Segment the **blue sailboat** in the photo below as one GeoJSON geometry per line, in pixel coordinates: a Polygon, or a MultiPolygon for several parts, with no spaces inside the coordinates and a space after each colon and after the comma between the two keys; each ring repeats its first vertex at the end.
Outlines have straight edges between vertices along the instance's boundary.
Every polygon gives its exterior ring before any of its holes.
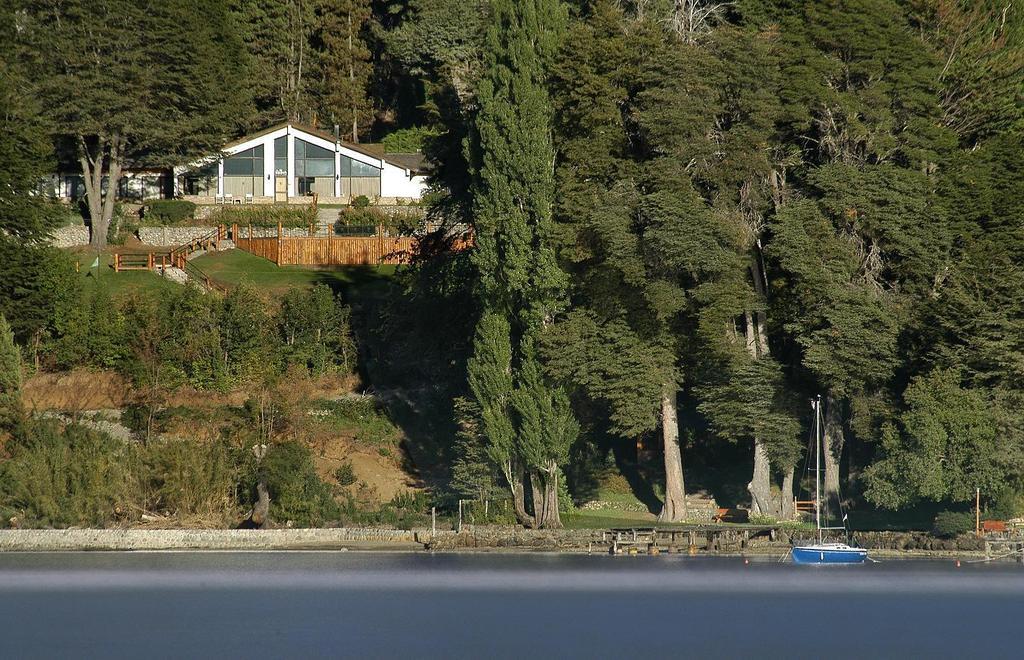
{"type": "Polygon", "coordinates": [[[846,531],[844,518],[844,527],[822,527],[820,492],[821,488],[821,450],[822,446],[821,425],[821,399],[820,394],[812,404],[815,414],[814,434],[815,448],[815,514],[817,542],[793,547],[791,551],[793,562],[800,564],[859,564],[867,561],[867,550],[836,542],[825,542],[823,535],[824,531],[841,529],[846,531]]]}

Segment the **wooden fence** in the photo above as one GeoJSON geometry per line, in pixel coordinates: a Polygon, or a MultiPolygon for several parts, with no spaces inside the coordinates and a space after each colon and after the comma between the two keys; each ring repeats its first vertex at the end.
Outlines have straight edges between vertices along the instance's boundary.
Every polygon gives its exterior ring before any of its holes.
{"type": "Polygon", "coordinates": [[[279,258],[279,244],[281,239],[275,238],[235,238],[234,241],[236,247],[260,257],[270,260],[276,264],[279,258]]]}
{"type": "MultiPolygon", "coordinates": [[[[252,228],[241,228],[236,225],[232,229],[235,245],[239,248],[280,265],[330,266],[341,265],[372,265],[408,263],[416,246],[416,239],[408,237],[361,236],[309,235],[289,235],[279,225],[276,237],[256,236],[252,228]]],[[[310,234],[316,233],[311,229],[310,234]]]]}
{"type": "Polygon", "coordinates": [[[353,237],[331,236],[329,237],[290,237],[282,238],[280,243],[277,264],[282,265],[313,265],[317,266],[338,265],[371,265],[407,263],[415,246],[415,239],[406,237],[400,238],[378,237],[353,237]]]}

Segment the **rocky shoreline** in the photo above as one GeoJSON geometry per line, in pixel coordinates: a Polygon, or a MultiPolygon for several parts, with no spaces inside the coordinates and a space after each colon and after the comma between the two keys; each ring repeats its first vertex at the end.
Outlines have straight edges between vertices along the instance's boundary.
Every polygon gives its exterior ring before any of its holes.
{"type": "MultiPolygon", "coordinates": [[[[608,553],[612,546],[602,530],[531,530],[508,526],[476,526],[465,528],[462,532],[365,528],[286,529],[259,530],[195,529],[120,529],[0,530],[0,552],[67,551],[249,550],[254,551],[289,550],[343,550],[473,552],[533,552],[608,553]]],[[[889,558],[964,557],[984,556],[985,540],[969,536],[943,540],[921,532],[860,532],[854,535],[854,542],[872,551],[872,556],[889,558]]],[[[714,540],[705,534],[697,533],[695,545],[661,543],[650,548],[628,550],[630,554],[678,553],[699,556],[784,556],[796,541],[782,531],[774,533],[729,534],[726,541],[714,540]]]]}

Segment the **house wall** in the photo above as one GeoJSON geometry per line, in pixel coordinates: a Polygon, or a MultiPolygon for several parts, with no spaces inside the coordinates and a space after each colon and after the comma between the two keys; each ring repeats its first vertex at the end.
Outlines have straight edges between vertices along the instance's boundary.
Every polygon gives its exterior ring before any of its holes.
{"type": "Polygon", "coordinates": [[[378,196],[389,198],[402,198],[421,199],[426,187],[426,177],[411,175],[409,171],[391,164],[384,161],[382,170],[380,192],[378,196]]]}

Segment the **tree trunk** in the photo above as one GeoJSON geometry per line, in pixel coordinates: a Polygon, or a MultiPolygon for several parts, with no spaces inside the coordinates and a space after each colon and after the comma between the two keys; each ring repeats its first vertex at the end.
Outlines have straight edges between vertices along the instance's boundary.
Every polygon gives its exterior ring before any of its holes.
{"type": "Polygon", "coordinates": [[[665,495],[663,508],[658,519],[662,522],[680,522],[685,520],[687,516],[681,449],[679,443],[679,432],[677,412],[677,392],[675,383],[670,383],[663,394],[661,405],[665,468],[665,495]]]}
{"type": "Polygon", "coordinates": [[[543,502],[542,511],[538,516],[538,527],[548,529],[562,528],[559,507],[559,467],[554,461],[549,461],[544,471],[543,480],[543,502]]]}
{"type": "Polygon", "coordinates": [[[107,244],[107,233],[113,213],[118,183],[122,168],[122,160],[124,150],[120,136],[115,135],[109,138],[98,136],[95,154],[91,151],[84,137],[79,136],[79,163],[82,169],[90,218],[90,246],[97,251],[104,249],[107,244]],[[107,193],[103,193],[102,185],[104,170],[107,170],[108,180],[107,193]]]}
{"type": "Polygon", "coordinates": [[[251,527],[258,528],[263,528],[267,523],[269,519],[269,508],[270,502],[269,493],[265,481],[261,480],[257,483],[257,491],[258,499],[250,515],[249,520],[251,527]]]}
{"type": "Polygon", "coordinates": [[[538,471],[531,471],[529,476],[530,480],[532,501],[533,515],[531,527],[538,528],[542,523],[544,516],[544,507],[545,503],[543,486],[543,482],[538,471]]]}
{"type": "Polygon", "coordinates": [[[756,515],[774,517],[778,516],[778,507],[772,502],[771,491],[771,472],[769,459],[762,440],[755,437],[754,444],[754,458],[752,478],[746,487],[751,496],[751,502],[750,515],[756,515]]]}
{"type": "MultiPolygon", "coordinates": [[[[355,86],[354,63],[355,57],[353,47],[353,35],[352,14],[350,10],[347,16],[348,26],[348,47],[350,91],[355,98],[355,86]]],[[[353,101],[352,110],[352,139],[353,143],[359,143],[358,128],[357,104],[353,101]]]]}
{"type": "Polygon", "coordinates": [[[822,498],[822,507],[827,507],[832,503],[838,501],[840,480],[839,473],[840,459],[845,441],[842,422],[841,402],[830,393],[826,396],[824,416],[824,441],[822,451],[822,460],[824,467],[824,478],[822,498]]]}
{"type": "Polygon", "coordinates": [[[795,519],[796,515],[794,499],[794,478],[795,468],[790,468],[785,472],[780,497],[780,506],[781,518],[784,520],[791,520],[795,519]]]}
{"type": "Polygon", "coordinates": [[[521,473],[511,468],[506,477],[509,481],[513,496],[513,502],[514,514],[518,523],[525,527],[532,527],[533,523],[532,517],[527,513],[525,503],[525,488],[521,473]]]}

